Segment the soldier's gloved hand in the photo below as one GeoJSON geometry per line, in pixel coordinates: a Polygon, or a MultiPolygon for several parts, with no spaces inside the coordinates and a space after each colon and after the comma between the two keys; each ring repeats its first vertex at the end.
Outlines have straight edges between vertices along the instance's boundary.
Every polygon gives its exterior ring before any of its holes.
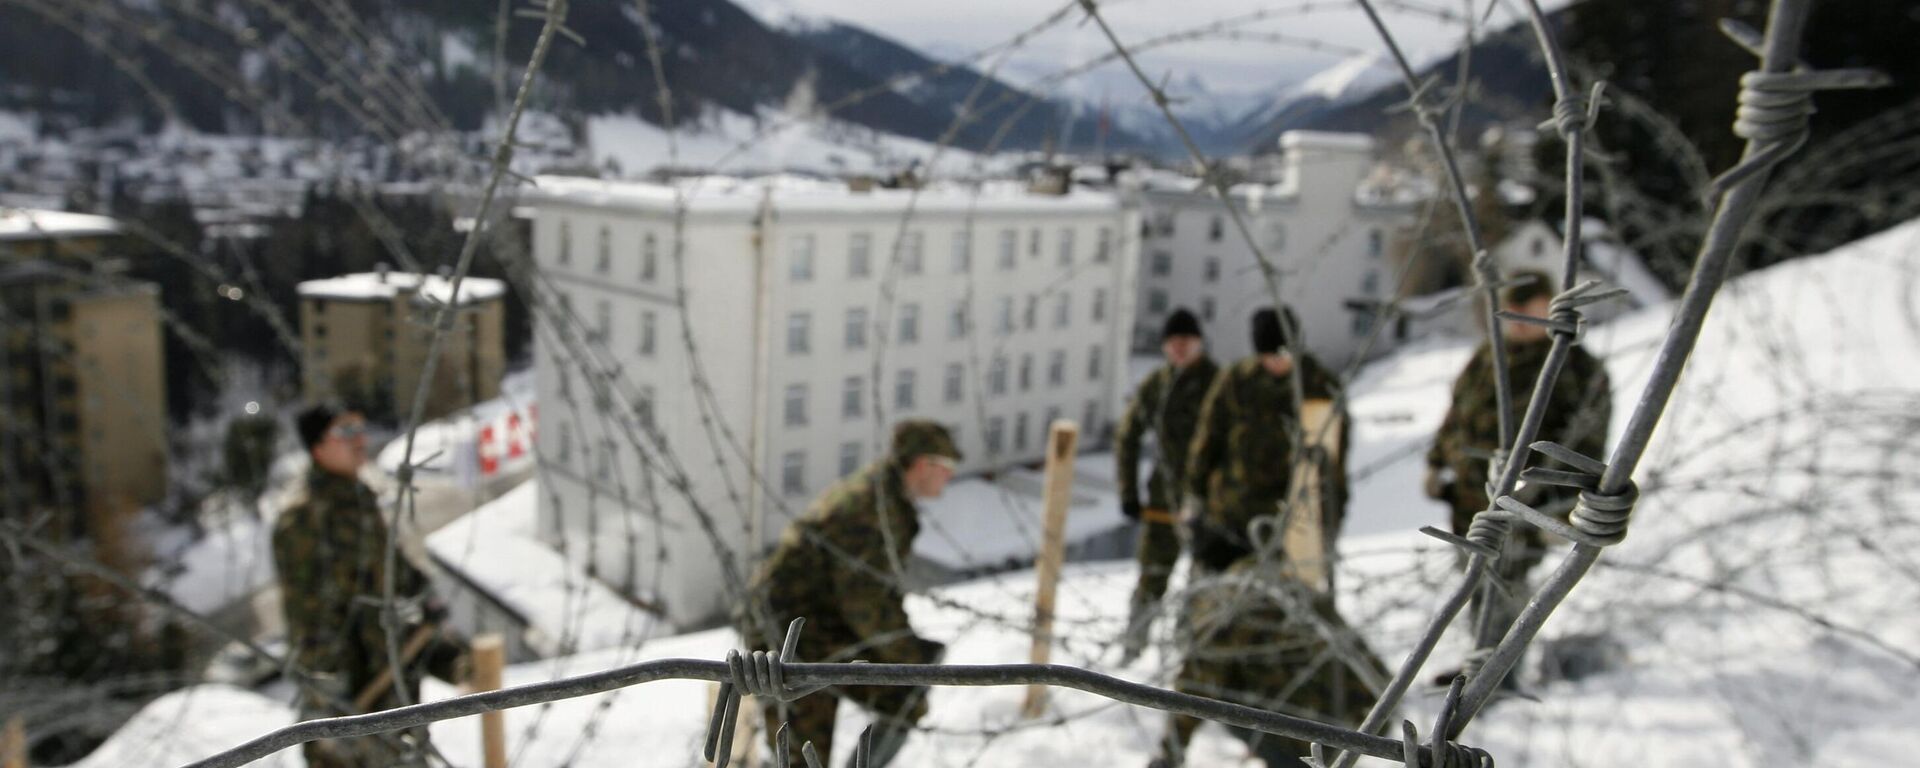
{"type": "Polygon", "coordinates": [[[944,659],[947,648],[946,644],[936,641],[924,639],[919,639],[919,647],[921,663],[926,664],[938,664],[944,659]]]}
{"type": "Polygon", "coordinates": [[[425,623],[436,624],[444,624],[448,614],[448,608],[445,602],[437,596],[429,596],[422,601],[422,619],[425,623]]]}
{"type": "Polygon", "coordinates": [[[1142,513],[1142,508],[1137,499],[1123,499],[1120,504],[1121,508],[1121,512],[1126,519],[1136,522],[1140,520],[1142,513]]]}
{"type": "Polygon", "coordinates": [[[1182,525],[1191,526],[1201,519],[1204,507],[1202,500],[1196,496],[1189,494],[1183,501],[1179,514],[1179,520],[1182,525]]]}

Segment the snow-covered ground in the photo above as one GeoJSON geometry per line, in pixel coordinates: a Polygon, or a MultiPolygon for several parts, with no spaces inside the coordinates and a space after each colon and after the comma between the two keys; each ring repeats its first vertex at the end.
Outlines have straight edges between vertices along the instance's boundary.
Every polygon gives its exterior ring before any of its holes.
{"type": "MultiPolygon", "coordinates": [[[[1920,258],[1920,221],[1832,253],[1785,264],[1729,284],[1638,474],[1643,492],[1630,538],[1607,554],[1547,626],[1542,640],[1604,632],[1626,649],[1615,669],[1568,683],[1522,674],[1540,702],[1504,701],[1482,714],[1462,740],[1491,750],[1502,766],[1619,765],[1909,765],[1920,747],[1920,562],[1912,554],[1920,543],[1920,440],[1920,258]]],[[[1371,366],[1353,383],[1355,494],[1341,548],[1341,610],[1385,659],[1402,657],[1452,576],[1453,554],[1412,529],[1444,520],[1442,507],[1419,496],[1420,455],[1444,408],[1451,379],[1470,351],[1464,343],[1430,343],[1401,350],[1371,366]]],[[[895,765],[1143,765],[1162,726],[1162,715],[1065,690],[1051,696],[1056,719],[1022,723],[1018,688],[946,688],[931,693],[932,714],[895,765]]],[[[521,765],[696,765],[707,714],[707,684],[669,680],[598,697],[508,712],[509,738],[521,765]]],[[[262,697],[236,707],[243,692],[205,687],[161,699],[86,765],[167,765],[287,720],[283,707],[262,697]]],[[[908,600],[919,631],[949,643],[950,662],[981,663],[1025,660],[1033,574],[1021,571],[948,587],[908,600]]],[[[1116,668],[1114,647],[1133,573],[1129,562],[1072,565],[1062,578],[1054,659],[1140,680],[1165,682],[1165,660],[1151,652],[1131,668],[1116,668]]],[[[1588,331],[1587,346],[1605,358],[1614,384],[1616,434],[1639,397],[1671,306],[1639,311],[1588,331]]],[[[512,667],[507,683],[525,683],[659,657],[720,658],[736,639],[722,629],[512,667]]],[[[477,724],[465,721],[437,724],[434,741],[457,765],[478,763],[477,724]]],[[[1244,765],[1239,744],[1214,728],[1204,729],[1191,765],[1244,765]]],[[[1434,698],[1416,693],[1403,710],[1416,723],[1431,722],[1434,698]]],[[[847,744],[866,719],[848,708],[836,741],[847,744]]],[[[1433,661],[1435,671],[1453,663],[1462,645],[1450,636],[1433,661]]]]}

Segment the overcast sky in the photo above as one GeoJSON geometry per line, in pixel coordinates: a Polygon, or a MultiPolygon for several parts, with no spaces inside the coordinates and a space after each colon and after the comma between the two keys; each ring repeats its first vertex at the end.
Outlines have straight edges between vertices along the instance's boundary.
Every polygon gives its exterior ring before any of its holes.
{"type": "MultiPolygon", "coordinates": [[[[1131,43],[1264,11],[1272,16],[1233,24],[1232,29],[1244,35],[1283,35],[1325,46],[1321,51],[1290,41],[1203,39],[1143,51],[1138,55],[1145,69],[1156,78],[1170,73],[1175,84],[1197,78],[1215,92],[1268,90],[1305,77],[1351,55],[1384,51],[1376,34],[1353,0],[1104,0],[1100,10],[1124,40],[1131,43]]],[[[940,58],[953,58],[1010,40],[1074,2],[1046,0],[736,0],[764,17],[796,16],[844,21],[863,26],[940,58]]],[[[1485,14],[1490,0],[1377,0],[1390,29],[1415,61],[1437,58],[1458,46],[1465,28],[1461,20],[1469,1],[1485,14]]],[[[1107,52],[1110,47],[1095,26],[1080,24],[1083,14],[1076,8],[1067,19],[1030,40],[1002,66],[1003,78],[1022,84],[1107,52]]],[[[1143,99],[1143,91],[1122,65],[1115,63],[1063,85],[1064,94],[1091,100],[1143,99]]],[[[1491,27],[1502,27],[1520,20],[1523,7],[1518,0],[1493,0],[1491,27]]],[[[1569,0],[1546,0],[1549,8],[1565,5],[1569,0]]]]}

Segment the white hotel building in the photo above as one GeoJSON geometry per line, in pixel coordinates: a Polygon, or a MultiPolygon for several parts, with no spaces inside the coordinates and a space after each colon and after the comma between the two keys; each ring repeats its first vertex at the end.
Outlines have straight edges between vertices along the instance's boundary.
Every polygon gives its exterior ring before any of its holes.
{"type": "Polygon", "coordinates": [[[1030,193],[1024,185],[855,190],[842,183],[789,178],[688,180],[671,185],[543,176],[524,199],[531,211],[533,250],[539,269],[621,373],[619,381],[641,413],[594,401],[580,367],[546,332],[536,333],[537,384],[541,406],[542,531],[590,559],[599,576],[661,606],[669,619],[683,626],[711,621],[725,612],[721,562],[683,497],[645,467],[617,425],[648,416],[691,479],[691,494],[713,517],[721,538],[741,563],[776,540],[788,519],[833,481],[883,452],[891,421],[908,417],[938,420],[952,428],[966,457],[962,473],[1042,459],[1047,425],[1055,418],[1074,419],[1096,444],[1123,397],[1136,277],[1139,216],[1114,193],[1078,190],[1062,195],[1030,193]],[[734,439],[717,458],[695,394],[676,294],[683,276],[693,341],[721,418],[734,439]],[[674,273],[676,191],[684,195],[684,276],[674,273]]]}
{"type": "MultiPolygon", "coordinates": [[[[1393,298],[1392,269],[1386,250],[1396,230],[1411,220],[1412,205],[1370,193],[1362,184],[1374,165],[1373,141],[1365,135],[1294,131],[1282,134],[1279,176],[1271,183],[1245,183],[1232,188],[1233,198],[1261,248],[1278,269],[1282,299],[1295,311],[1310,350],[1328,365],[1349,363],[1372,328],[1372,315],[1350,311],[1345,302],[1358,298],[1382,300],[1393,298]]],[[[1251,354],[1250,316],[1273,301],[1255,256],[1220,200],[1187,178],[1170,184],[1148,184],[1141,194],[1144,232],[1135,343],[1141,349],[1157,348],[1159,328],[1173,308],[1185,307],[1200,317],[1213,358],[1224,363],[1251,354]]]]}

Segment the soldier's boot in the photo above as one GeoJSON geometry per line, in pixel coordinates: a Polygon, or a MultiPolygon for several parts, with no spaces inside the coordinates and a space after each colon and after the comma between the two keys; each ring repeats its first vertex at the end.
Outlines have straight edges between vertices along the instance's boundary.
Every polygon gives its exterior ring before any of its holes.
{"type": "Polygon", "coordinates": [[[1136,600],[1131,604],[1128,621],[1122,638],[1122,655],[1120,661],[1122,667],[1130,666],[1140,657],[1150,640],[1152,625],[1157,616],[1158,608],[1157,602],[1136,600]]]}

